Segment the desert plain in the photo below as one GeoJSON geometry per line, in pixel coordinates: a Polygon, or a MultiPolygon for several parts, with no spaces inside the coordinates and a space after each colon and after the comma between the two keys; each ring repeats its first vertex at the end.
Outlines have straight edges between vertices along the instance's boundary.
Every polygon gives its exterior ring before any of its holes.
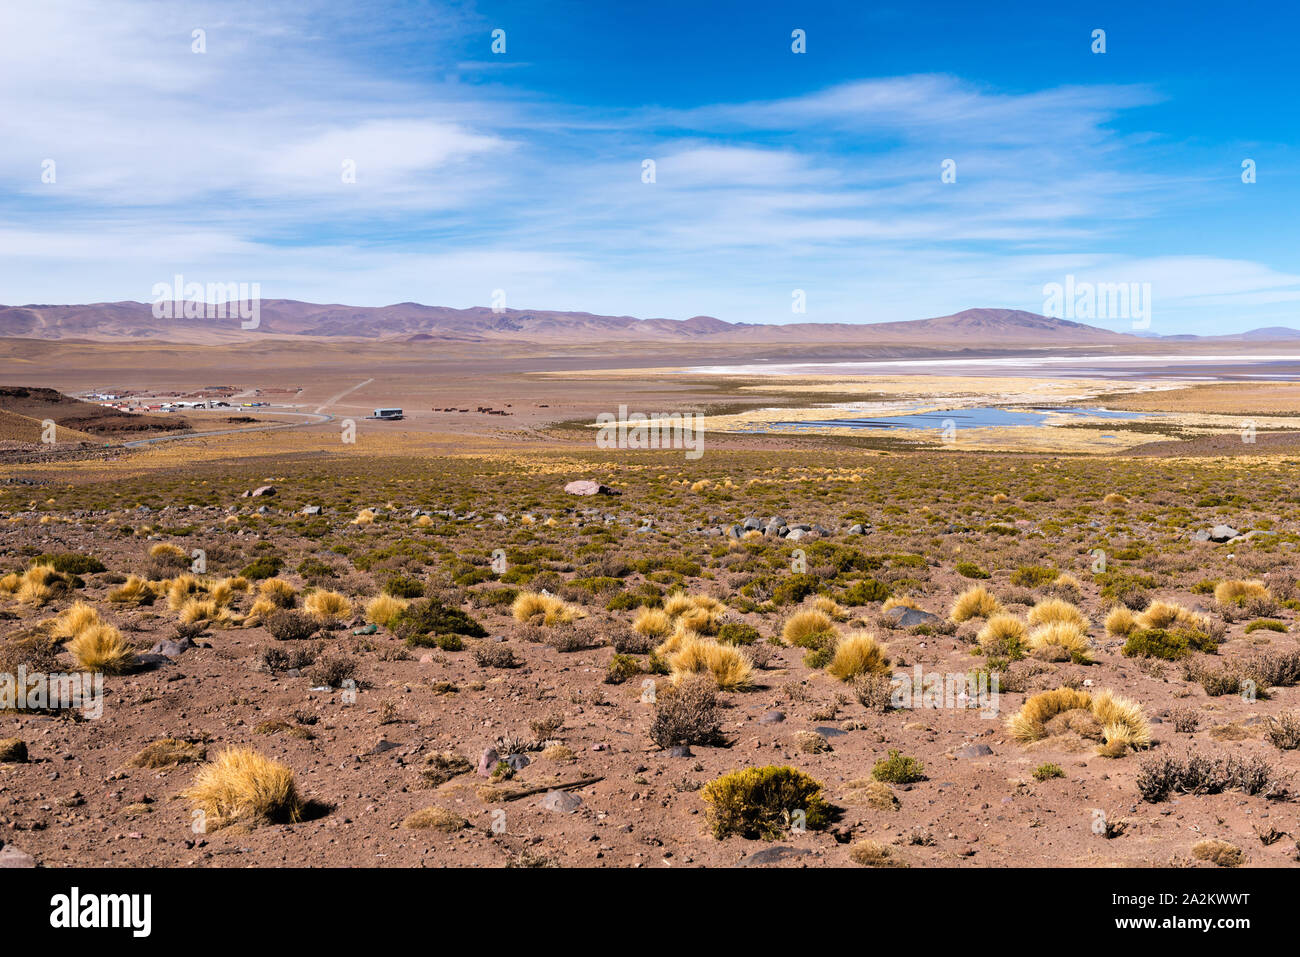
{"type": "MultiPolygon", "coordinates": [[[[1297,862],[1300,646],[1296,640],[1300,385],[1285,377],[1243,380],[1209,364],[1175,375],[1155,360],[1122,376],[939,368],[873,375],[764,373],[736,346],[408,343],[270,338],[213,343],[3,340],[0,386],[48,388],[78,398],[103,389],[159,396],[230,385],[233,403],[265,398],[264,407],[179,410],[180,426],[37,440],[38,408],[7,419],[0,454],[0,632],[6,670],[103,674],[102,714],[16,707],[0,716],[0,842],[41,865],[388,866],[1280,866],[1297,862]],[[643,414],[699,413],[704,451],[597,447],[594,420],[623,406],[643,414]],[[1044,411],[1041,423],[905,430],[802,423],[989,408],[1044,411]],[[273,799],[253,799],[219,774],[252,752],[280,787],[273,799]],[[402,408],[400,422],[367,419],[380,407],[402,408]],[[565,491],[580,480],[598,485],[595,496],[565,491]]],[[[772,360],[841,361],[845,351],[822,345],[765,349],[772,360]]]]}

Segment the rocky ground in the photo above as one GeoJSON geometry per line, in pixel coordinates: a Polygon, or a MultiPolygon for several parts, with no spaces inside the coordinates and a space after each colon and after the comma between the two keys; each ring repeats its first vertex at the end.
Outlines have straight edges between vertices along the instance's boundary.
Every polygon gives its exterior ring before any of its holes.
{"type": "Polygon", "coordinates": [[[356,459],[337,453],[259,455],[240,462],[159,463],[144,482],[122,462],[82,483],[34,466],[22,477],[45,484],[0,486],[2,571],[18,573],[45,555],[88,555],[103,565],[42,605],[0,597],[0,630],[9,648],[39,635],[78,598],[119,629],[138,654],[128,673],[106,676],[103,717],[10,711],[0,738],[21,740],[27,759],[0,762],[0,855],[52,867],[74,865],[816,865],[1214,865],[1196,845],[1211,838],[1234,845],[1246,865],[1294,864],[1297,804],[1288,796],[1297,758],[1269,732],[1296,709],[1296,688],[1284,683],[1255,698],[1208,692],[1195,671],[1295,652],[1297,516],[1286,459],[1231,463],[841,452],[819,460],[803,450],[718,452],[690,464],[669,453],[638,453],[621,460],[569,448],[563,451],[356,459]],[[719,735],[712,743],[661,748],[650,729],[672,680],[656,657],[627,648],[639,605],[663,605],[675,591],[721,601],[721,621],[752,626],[760,640],[737,647],[757,665],[750,688],[720,691],[719,735]],[[162,596],[147,606],[108,600],[128,576],[175,577],[149,553],[158,544],[205,551],[207,581],[236,576],[269,557],[303,602],[313,589],[346,595],[352,611],[307,639],[278,641],[253,611],[258,579],[228,599],[226,618],[181,641],[179,615],[162,596]],[[787,621],[820,597],[839,603],[839,632],[867,628],[885,644],[896,676],[999,673],[1003,690],[992,707],[879,707],[780,636],[787,621]],[[834,812],[824,828],[783,830],[776,841],[714,836],[701,788],[737,768],[791,765],[816,779],[834,812]],[[240,823],[197,831],[189,789],[201,762],[232,746],[249,747],[290,767],[307,808],[300,823],[240,823]],[[1115,692],[1140,704],[1154,736],[1151,746],[1108,758],[1087,735],[1059,734],[1025,745],[1005,725],[1031,694],[1060,687],[1115,692]],[[1015,616],[1061,593],[1086,615],[1091,664],[1040,654],[991,659],[975,640],[983,620],[951,621],[955,596],[982,584],[1015,616]],[[1136,608],[1169,599],[1214,621],[1215,647],[1175,661],[1130,655],[1102,623],[1118,594],[1136,608]],[[389,628],[367,623],[363,606],[397,578],[467,614],[483,628],[459,650],[410,644],[389,628]],[[1270,770],[1263,792],[1181,793],[1147,801],[1137,785],[1148,761],[1191,754],[1262,761],[1270,770]],[[556,594],[586,616],[567,626],[518,623],[509,603],[524,591],[556,594]],[[1211,593],[1219,580],[1266,581],[1268,605],[1222,606],[1211,593]],[[162,769],[132,763],[147,746],[166,737],[192,745],[191,759],[162,769]],[[867,787],[892,749],[921,763],[917,778],[867,787]],[[403,827],[415,812],[440,808],[448,829],[403,827]],[[619,495],[575,496],[563,487],[586,478],[619,495]],[[1095,549],[1108,553],[1107,571],[1095,573],[1095,549]],[[626,653],[635,671],[613,668],[626,653]]]}

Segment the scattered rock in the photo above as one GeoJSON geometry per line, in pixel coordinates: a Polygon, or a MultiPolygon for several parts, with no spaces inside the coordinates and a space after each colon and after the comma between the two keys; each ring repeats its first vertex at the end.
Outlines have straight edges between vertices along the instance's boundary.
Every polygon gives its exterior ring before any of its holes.
{"type": "Polygon", "coordinates": [[[994,753],[988,745],[980,743],[968,745],[954,752],[953,757],[961,759],[970,759],[990,756],[994,753]]]}
{"type": "Polygon", "coordinates": [[[622,493],[609,487],[591,480],[577,480],[564,485],[564,491],[569,494],[589,496],[594,495],[617,495],[622,493]]]}
{"type": "Polygon", "coordinates": [[[757,723],[763,725],[780,723],[785,720],[785,714],[778,710],[774,710],[763,713],[757,720],[757,723]]]}
{"type": "Polygon", "coordinates": [[[583,802],[581,797],[566,791],[554,790],[546,792],[538,805],[544,809],[566,814],[573,813],[583,802]]]}
{"type": "Polygon", "coordinates": [[[252,497],[274,496],[277,490],[274,486],[266,485],[254,489],[251,494],[252,497]]]}
{"type": "Polygon", "coordinates": [[[484,750],[481,755],[478,763],[477,772],[481,777],[490,777],[495,769],[500,759],[498,752],[494,749],[489,747],[484,750]]]}
{"type": "Polygon", "coordinates": [[[23,852],[11,844],[7,844],[0,848],[0,869],[21,868],[33,868],[37,865],[35,859],[29,854],[23,852]]]}
{"type": "Polygon", "coordinates": [[[799,848],[782,845],[777,845],[757,851],[743,858],[739,863],[743,866],[759,866],[779,863],[812,855],[812,850],[805,848],[799,848]]]}
{"type": "Polygon", "coordinates": [[[940,621],[939,617],[928,612],[904,606],[896,606],[884,613],[884,617],[896,626],[902,628],[908,628],[920,625],[936,623],[940,621]]]}

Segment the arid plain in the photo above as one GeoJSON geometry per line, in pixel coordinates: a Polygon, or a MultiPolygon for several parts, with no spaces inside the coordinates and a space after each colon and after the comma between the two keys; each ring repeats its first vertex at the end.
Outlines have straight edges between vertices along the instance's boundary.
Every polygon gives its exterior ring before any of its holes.
{"type": "Polygon", "coordinates": [[[0,625],[7,671],[103,673],[103,715],[18,708],[4,715],[7,759],[0,766],[0,841],[42,864],[453,865],[1233,866],[1294,864],[1299,834],[1293,779],[1300,742],[1297,547],[1300,386],[1286,379],[1238,381],[1209,361],[1194,375],[1171,375],[1156,358],[1124,375],[1045,376],[1031,363],[992,375],[942,369],[869,375],[697,371],[772,361],[835,362],[858,357],[841,345],[392,342],[270,337],[207,344],[0,339],[0,385],[163,394],[229,384],[240,397],[275,394],[266,408],[180,412],[190,429],[44,444],[8,436],[0,464],[0,625]],[[704,454],[597,446],[593,421],[622,407],[641,414],[699,413],[704,454]],[[954,428],[806,427],[811,420],[955,413],[954,428]],[[967,427],[960,413],[991,408],[1043,417],[967,427]],[[251,798],[240,775],[278,784],[274,799],[251,798]],[[380,407],[402,407],[401,422],[367,420],[380,407]],[[564,490],[581,479],[604,486],[594,497],[564,490]]]}

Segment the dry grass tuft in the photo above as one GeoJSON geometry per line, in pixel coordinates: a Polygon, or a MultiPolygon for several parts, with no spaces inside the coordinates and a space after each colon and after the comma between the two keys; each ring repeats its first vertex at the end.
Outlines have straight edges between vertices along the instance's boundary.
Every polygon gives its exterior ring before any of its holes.
{"type": "Polygon", "coordinates": [[[1256,580],[1226,580],[1219,583],[1214,590],[1214,597],[1216,602],[1222,605],[1233,604],[1240,604],[1253,599],[1258,599],[1268,601],[1272,599],[1272,595],[1263,582],[1256,580]]]}
{"type": "Polygon", "coordinates": [[[1073,604],[1058,598],[1051,598],[1039,602],[1031,608],[1027,616],[1030,624],[1039,625],[1046,625],[1062,622],[1073,624],[1086,631],[1088,624],[1086,617],[1073,604]]]}
{"type": "Polygon", "coordinates": [[[206,750],[201,744],[172,738],[165,738],[151,743],[136,754],[128,763],[130,767],[138,768],[155,769],[175,766],[182,763],[200,762],[206,759],[206,750]]]}
{"type": "Polygon", "coordinates": [[[1040,652],[1047,649],[1058,648],[1073,661],[1080,663],[1090,662],[1091,645],[1085,630],[1076,623],[1064,621],[1057,621],[1037,627],[1028,635],[1027,646],[1031,652],[1040,652]]]}
{"type": "Polygon", "coordinates": [[[833,658],[826,669],[828,673],[842,681],[849,681],[857,676],[865,674],[889,674],[891,669],[887,648],[868,632],[862,631],[854,631],[842,638],[835,647],[833,658]]]}
{"type": "Polygon", "coordinates": [[[1121,604],[1113,607],[1107,615],[1104,624],[1107,635],[1126,637],[1138,626],[1137,618],[1127,606],[1121,604]]]}
{"type": "Polygon", "coordinates": [[[685,639],[678,651],[669,658],[673,681],[678,682],[691,675],[707,672],[713,676],[719,688],[723,690],[737,690],[751,687],[753,666],[749,656],[733,646],[695,639],[685,639]]]}
{"type": "Polygon", "coordinates": [[[321,623],[340,620],[349,617],[352,613],[352,604],[345,596],[337,592],[328,590],[321,590],[310,593],[304,600],[303,607],[306,612],[321,623]]]}
{"type": "Polygon", "coordinates": [[[390,629],[395,617],[408,607],[409,601],[386,594],[380,594],[369,600],[365,606],[364,616],[367,621],[390,629]]]}
{"type": "Polygon", "coordinates": [[[789,644],[802,646],[818,635],[835,632],[834,623],[826,613],[816,610],[805,610],[796,613],[789,618],[782,629],[782,637],[789,644]]]}
{"type": "Polygon", "coordinates": [[[1109,689],[1097,694],[1092,706],[1093,715],[1102,726],[1102,737],[1112,754],[1115,750],[1142,749],[1150,746],[1152,742],[1150,726],[1140,706],[1136,702],[1116,696],[1109,689]]]}
{"type": "Polygon", "coordinates": [[[139,576],[133,574],[128,576],[127,581],[121,585],[109,591],[107,597],[108,602],[123,604],[137,604],[151,603],[155,596],[149,582],[139,576]]]}
{"type": "Polygon", "coordinates": [[[1071,710],[1091,708],[1091,697],[1087,693],[1064,687],[1034,695],[1027,699],[1020,710],[1008,720],[1007,725],[1013,736],[1021,742],[1031,742],[1046,737],[1045,723],[1058,714],[1071,710]]]}
{"type": "Polygon", "coordinates": [[[402,828],[415,830],[432,829],[448,833],[453,833],[469,826],[469,821],[454,812],[438,807],[429,807],[414,812],[406,817],[402,822],[402,828]]]}
{"type": "Polygon", "coordinates": [[[296,590],[292,584],[281,578],[273,577],[262,580],[258,587],[258,592],[261,597],[283,608],[292,608],[295,602],[297,594],[296,590]]]}
{"type": "Polygon", "coordinates": [[[950,616],[954,622],[963,622],[973,618],[990,618],[1002,610],[1001,602],[983,586],[979,585],[968,589],[956,598],[951,609],[950,616]]]}
{"type": "Polygon", "coordinates": [[[576,606],[568,603],[553,595],[535,592],[521,592],[515,599],[511,606],[512,614],[516,621],[525,624],[538,624],[549,627],[571,623],[585,616],[585,612],[576,606]]]}
{"type": "Polygon", "coordinates": [[[1026,625],[1012,614],[1003,613],[990,617],[977,635],[977,643],[987,652],[1003,654],[1022,645],[1026,639],[1027,629],[1026,625]]]}
{"type": "Polygon", "coordinates": [[[673,631],[673,618],[665,611],[660,609],[644,608],[635,618],[631,628],[637,633],[646,637],[656,639],[662,639],[673,631]]]}
{"type": "Polygon", "coordinates": [[[195,803],[205,816],[207,828],[211,830],[237,822],[250,824],[269,823],[294,823],[301,820],[304,806],[297,792],[292,769],[249,748],[234,747],[220,753],[215,760],[199,768],[192,786],[181,794],[195,803]]]}
{"type": "Polygon", "coordinates": [[[86,628],[65,646],[81,668],[87,671],[111,674],[118,674],[128,669],[133,659],[132,646],[126,642],[117,628],[109,624],[101,623],[86,628]]]}
{"type": "Polygon", "coordinates": [[[88,628],[103,623],[96,609],[83,601],[78,600],[71,606],[58,616],[50,630],[50,636],[61,641],[74,638],[88,628]]]}

